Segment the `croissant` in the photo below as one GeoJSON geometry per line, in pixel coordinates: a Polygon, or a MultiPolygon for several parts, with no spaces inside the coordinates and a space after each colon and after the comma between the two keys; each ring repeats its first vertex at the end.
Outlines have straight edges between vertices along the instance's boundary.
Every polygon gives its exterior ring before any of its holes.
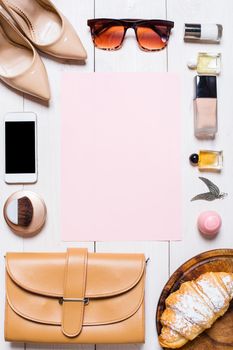
{"type": "Polygon", "coordinates": [[[233,297],[233,273],[215,272],[209,272],[203,274],[193,281],[184,282],[177,291],[170,294],[164,303],[166,307],[162,315],[160,320],[163,327],[159,336],[159,342],[162,347],[174,349],[181,347],[189,341],[194,339],[204,331],[212,326],[215,321],[226,312],[233,297]]]}

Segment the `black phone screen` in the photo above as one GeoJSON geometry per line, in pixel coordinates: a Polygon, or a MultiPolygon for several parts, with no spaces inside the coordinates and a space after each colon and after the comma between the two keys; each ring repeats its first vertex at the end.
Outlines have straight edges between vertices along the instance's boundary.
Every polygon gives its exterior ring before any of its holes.
{"type": "Polygon", "coordinates": [[[7,174],[20,174],[35,173],[36,169],[35,148],[35,121],[6,121],[5,124],[5,170],[7,174]]]}

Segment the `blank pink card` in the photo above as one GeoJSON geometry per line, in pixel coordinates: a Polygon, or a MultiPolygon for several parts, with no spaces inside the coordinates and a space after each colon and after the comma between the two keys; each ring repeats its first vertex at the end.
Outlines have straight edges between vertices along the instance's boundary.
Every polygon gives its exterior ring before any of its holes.
{"type": "Polygon", "coordinates": [[[164,73],[68,73],[63,75],[62,86],[62,156],[61,201],[62,239],[66,241],[96,241],[177,240],[181,239],[181,123],[180,100],[180,82],[177,75],[164,73]]]}

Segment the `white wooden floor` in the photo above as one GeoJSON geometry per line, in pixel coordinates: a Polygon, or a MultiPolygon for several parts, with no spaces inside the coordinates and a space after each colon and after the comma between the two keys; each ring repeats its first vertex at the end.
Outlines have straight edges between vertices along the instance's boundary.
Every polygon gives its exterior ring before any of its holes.
{"type": "MultiPolygon", "coordinates": [[[[3,125],[3,117],[6,112],[15,111],[33,111],[38,114],[39,152],[39,180],[36,185],[24,186],[43,195],[48,207],[48,220],[45,228],[38,236],[32,239],[22,240],[10,232],[2,218],[0,222],[0,253],[1,257],[0,272],[1,279],[0,296],[0,350],[13,349],[77,349],[94,350],[95,346],[87,346],[66,347],[8,344],[4,342],[3,334],[4,314],[4,252],[9,251],[54,251],[63,250],[68,246],[86,246],[90,251],[127,252],[144,252],[150,259],[147,271],[146,302],[146,345],[112,346],[96,346],[98,350],[142,350],[160,349],[157,340],[154,318],[159,295],[164,284],[171,273],[183,262],[194,255],[206,250],[233,246],[233,137],[233,92],[232,88],[233,74],[233,0],[227,0],[95,0],[54,0],[56,4],[76,27],[88,52],[88,60],[85,66],[61,64],[44,57],[51,84],[52,98],[49,108],[10,90],[0,83],[1,129],[3,125]],[[180,72],[183,82],[183,93],[182,100],[184,141],[183,158],[183,240],[179,242],[107,243],[101,242],[75,243],[71,242],[67,243],[61,242],[59,218],[60,144],[60,82],[61,74],[66,71],[93,72],[111,71],[116,72],[123,71],[180,72]],[[134,18],[158,18],[174,20],[175,25],[168,49],[157,53],[146,53],[139,50],[133,33],[129,31],[122,50],[115,52],[109,52],[94,50],[86,20],[95,17],[134,18]],[[218,81],[219,111],[219,134],[214,142],[198,142],[193,136],[193,115],[192,111],[193,79],[194,73],[185,68],[187,60],[199,51],[222,51],[222,73],[218,81]],[[198,177],[198,170],[190,166],[188,160],[189,153],[202,149],[223,149],[225,158],[224,171],[220,174],[206,176],[218,183],[222,191],[229,193],[227,199],[210,203],[206,202],[191,203],[189,198],[205,189],[198,177]],[[183,26],[185,22],[196,23],[221,23],[225,29],[221,45],[183,44],[183,26]],[[222,215],[223,225],[220,235],[214,241],[207,241],[200,236],[196,228],[197,213],[208,209],[216,210],[222,215]]],[[[1,209],[7,196],[23,186],[9,186],[4,183],[2,174],[0,178],[1,209]]],[[[1,148],[0,160],[3,160],[3,149],[1,148]]],[[[3,162],[1,162],[1,168],[3,173],[3,162]]]]}

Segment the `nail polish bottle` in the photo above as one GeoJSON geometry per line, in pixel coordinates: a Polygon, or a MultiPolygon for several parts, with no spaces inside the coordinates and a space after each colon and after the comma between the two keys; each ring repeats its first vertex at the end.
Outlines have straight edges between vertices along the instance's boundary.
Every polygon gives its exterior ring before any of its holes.
{"type": "Polygon", "coordinates": [[[194,133],[197,138],[202,139],[214,139],[215,135],[217,131],[217,80],[216,76],[206,76],[196,76],[194,79],[194,133]]]}
{"type": "Polygon", "coordinates": [[[221,24],[210,24],[206,23],[200,24],[193,24],[187,23],[185,24],[184,35],[184,41],[187,42],[196,42],[215,43],[219,43],[221,39],[222,35],[223,28],[221,24]]]}
{"type": "Polygon", "coordinates": [[[221,54],[219,53],[199,53],[197,59],[198,60],[192,60],[188,63],[188,67],[191,69],[196,69],[198,74],[207,75],[216,75],[220,74],[221,66],[221,54]]]}
{"type": "Polygon", "coordinates": [[[190,163],[194,166],[198,166],[199,170],[202,171],[214,171],[219,172],[222,170],[223,166],[223,153],[222,151],[202,150],[198,152],[200,153],[198,154],[194,153],[189,157],[190,163]]]}

